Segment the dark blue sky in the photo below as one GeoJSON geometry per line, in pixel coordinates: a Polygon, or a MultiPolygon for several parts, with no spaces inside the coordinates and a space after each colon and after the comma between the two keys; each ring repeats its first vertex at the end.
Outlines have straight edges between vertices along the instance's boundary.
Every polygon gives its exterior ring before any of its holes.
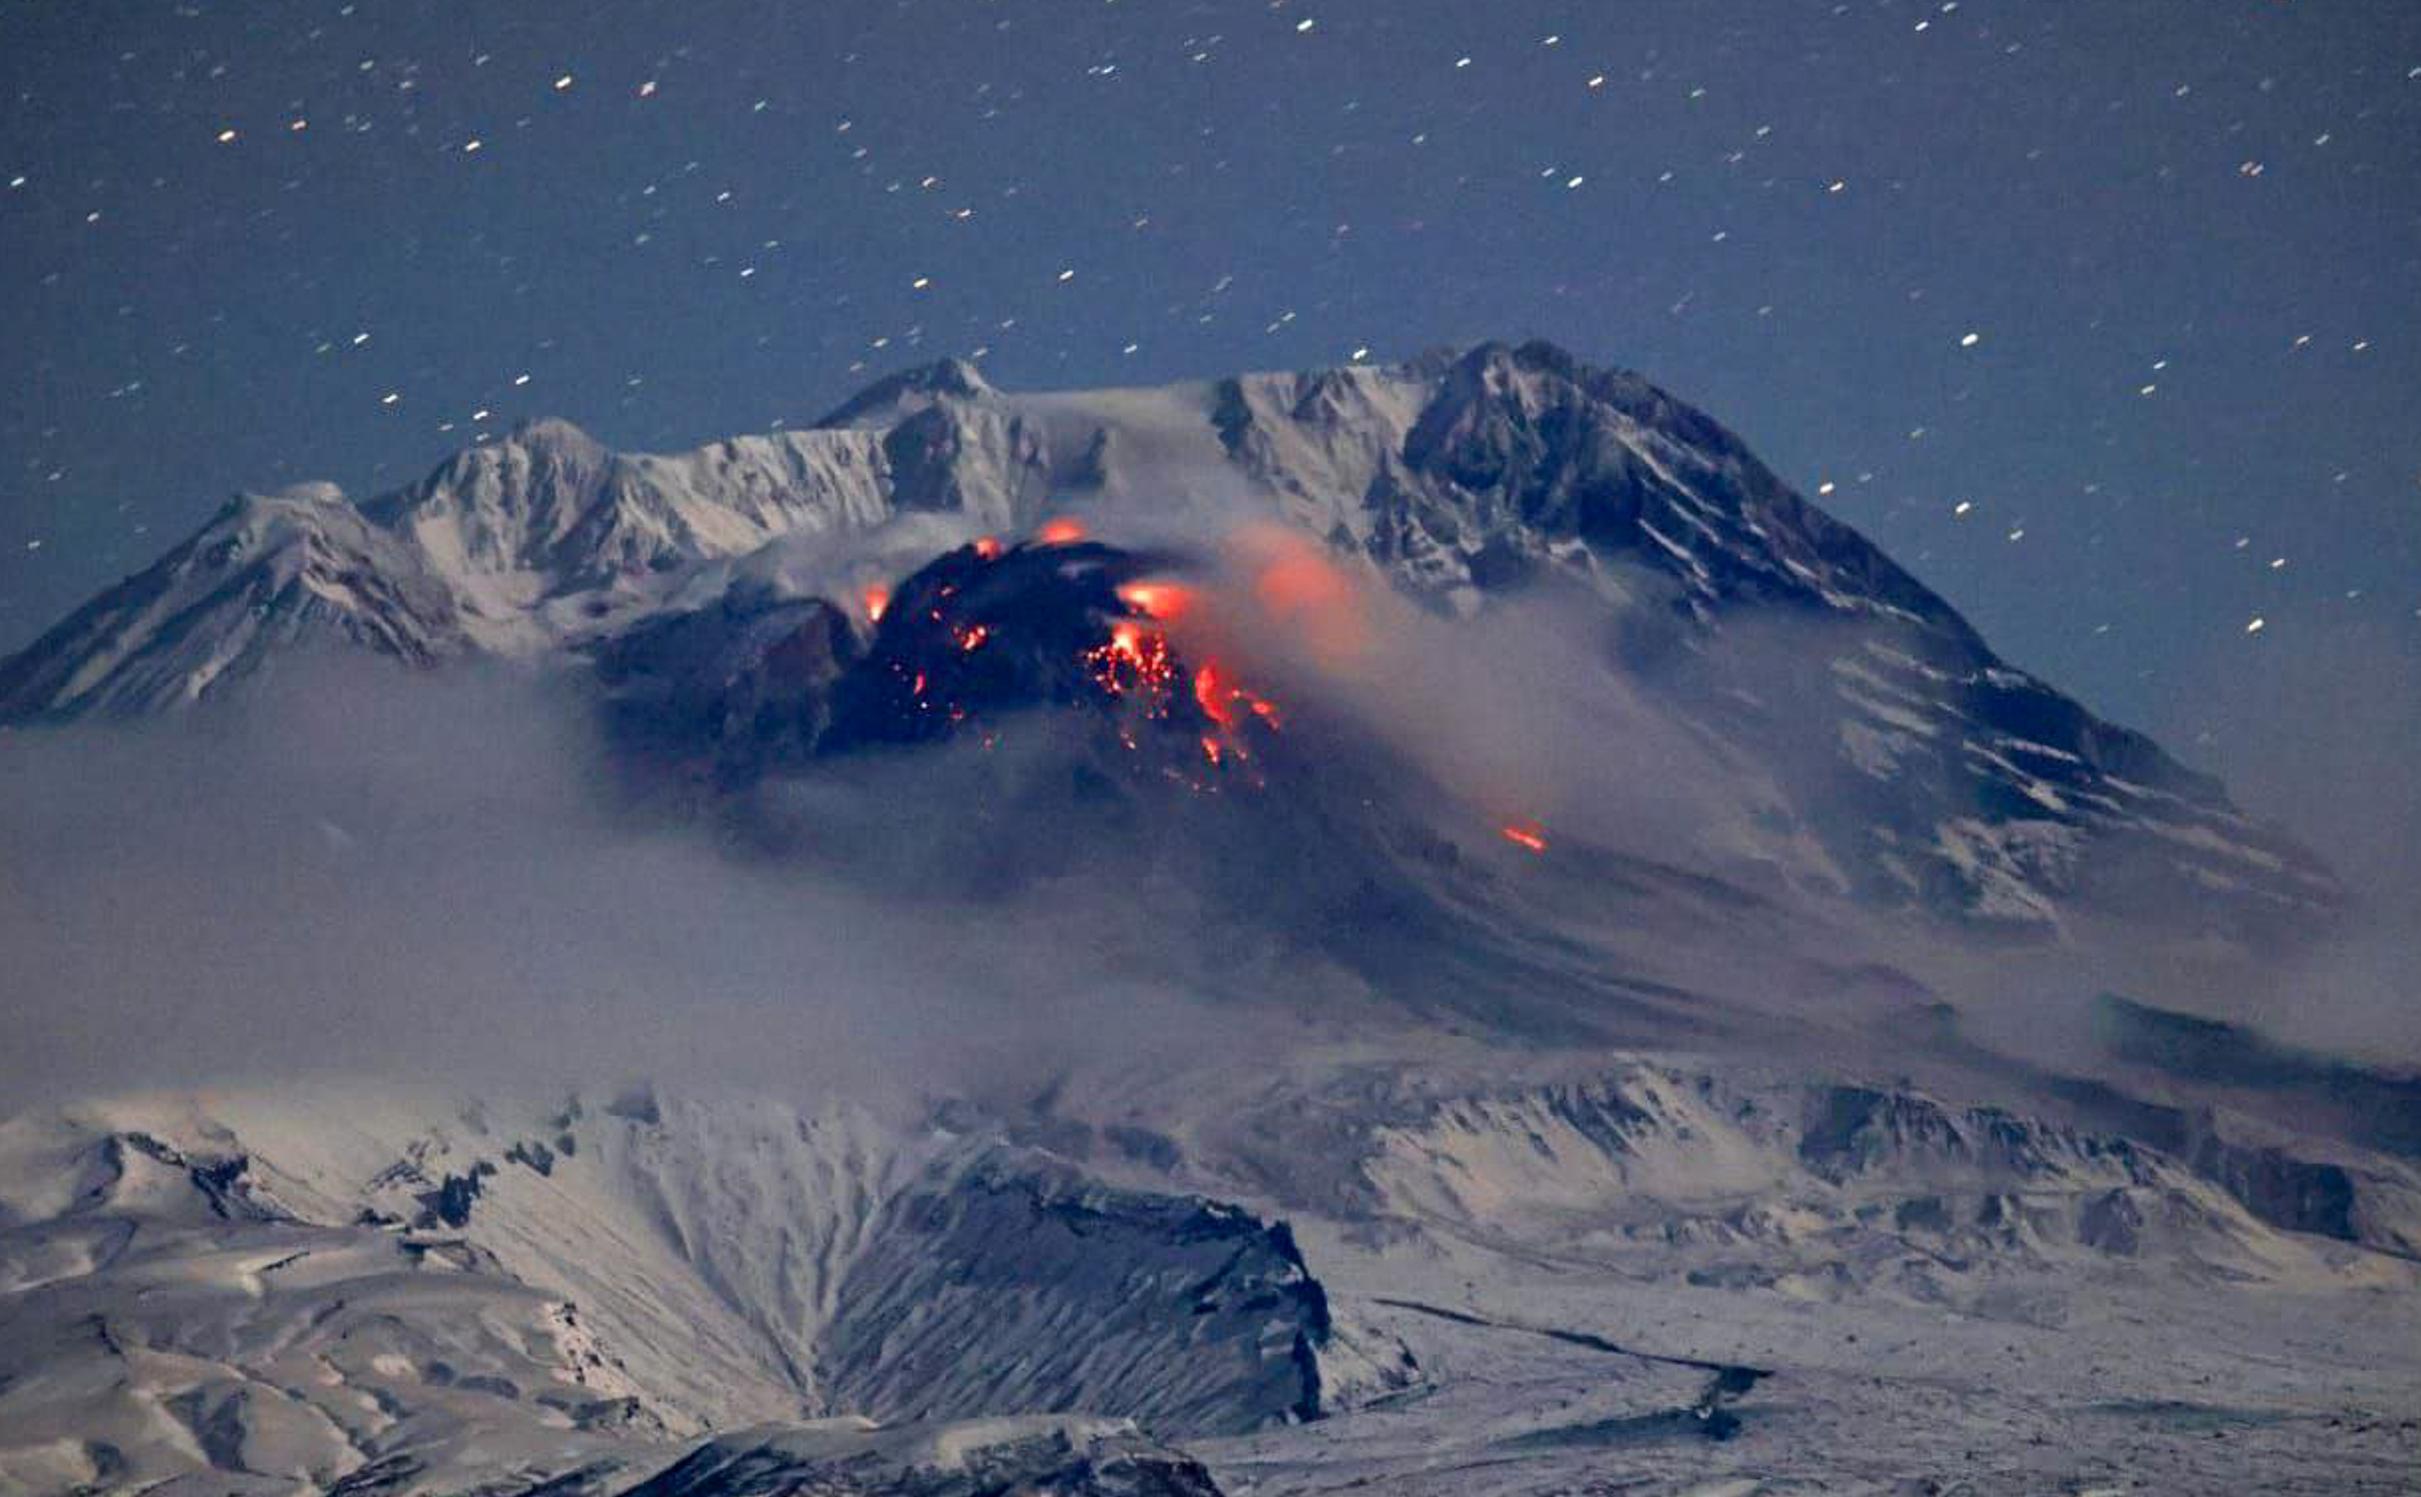
{"type": "Polygon", "coordinates": [[[329,476],[359,495],[410,479],[475,434],[536,413],[567,415],[616,445],[656,449],[813,417],[883,370],[973,351],[1008,388],[1141,382],[1406,354],[1440,343],[1537,335],[1645,372],[1708,409],[1962,606],[2009,656],[2225,771],[2295,752],[2294,715],[2339,716],[2337,685],[2411,691],[2421,636],[2421,6],[2394,0],[1961,0],[1955,5],[1816,0],[868,0],[582,0],[246,0],[239,4],[0,0],[0,649],[179,539],[233,490],[329,476]]]}

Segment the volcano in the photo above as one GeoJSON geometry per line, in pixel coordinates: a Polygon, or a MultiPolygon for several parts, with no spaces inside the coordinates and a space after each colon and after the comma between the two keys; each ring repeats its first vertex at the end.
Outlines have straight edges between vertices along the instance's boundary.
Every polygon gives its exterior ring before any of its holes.
{"type": "MultiPolygon", "coordinates": [[[[217,871],[171,902],[197,950],[142,1000],[156,1020],[265,946],[449,947],[405,953],[415,993],[541,1013],[521,1052],[419,1064],[412,1018],[325,1003],[397,1048],[387,1075],[280,1085],[234,1077],[22,1108],[0,1125],[0,1488],[438,1493],[1440,1493],[1889,1485],[1912,1473],[2068,1490],[2155,1468],[2198,1490],[2325,1470],[2344,1489],[2393,1489],[2421,1458],[2411,1334],[2421,1252],[2421,1085],[2381,1059],[2327,1055],[2203,1008],[2227,984],[2304,982],[2353,902],[2320,859],[2161,748],[2003,660],[1943,598],[1769,471],[1723,426],[1641,378],[1538,343],[1141,390],[1004,393],[959,360],[886,378],[815,425],[664,456],[619,453],[554,420],[483,440],[413,486],[356,503],[325,484],[247,496],[0,666],[0,753],[114,765],[169,744],[269,825],[198,823],[275,896],[217,871]],[[456,705],[469,682],[566,718],[595,781],[552,801],[481,756],[364,745],[456,705]],[[363,764],[305,762],[280,726],[319,701],[390,704],[351,737],[363,764]],[[592,1075],[623,1031],[685,1060],[681,1079],[592,1075]],[[840,898],[847,920],[820,945],[788,929],[840,898]],[[711,920],[692,885],[745,891],[711,920]]],[[[113,848],[191,832],[183,782],[143,797],[113,848]]],[[[0,887],[47,912],[44,880],[0,887]]]]}
{"type": "MultiPolygon", "coordinates": [[[[236,501],[192,538],[0,665],[0,720],[24,724],[179,711],[240,691],[301,655],[353,649],[431,670],[487,658],[597,671],[636,730],[643,699],[663,705],[662,733],[703,735],[729,775],[754,776],[760,759],[923,737],[1023,700],[1067,702],[1087,694],[1063,667],[1110,640],[1111,599],[1069,593],[1049,543],[1019,545],[1014,557],[935,559],[989,535],[1028,543],[1055,514],[1103,508],[1152,533],[1248,512],[1303,534],[1349,574],[1443,617],[1475,618],[1539,594],[1582,598],[1610,638],[1602,665],[1656,693],[1660,713],[1744,766],[1729,794],[1802,854],[1796,876],[1830,881],[1856,898],[2006,928],[2053,932],[2082,914],[2111,913],[2254,943],[2288,943],[2329,923],[2344,893],[2317,858],[2233,805],[2219,784],[1999,658],[1957,613],[1862,537],[1789,489],[1717,422],[1639,379],[1536,345],[1488,345],[1393,366],[1245,377],[1162,390],[1013,396],[956,362],[885,380],[811,429],[736,439],[676,457],[614,455],[564,422],[537,422],[462,454],[413,487],[354,506],[327,485],[236,501]],[[931,634],[942,588],[981,589],[1009,635],[977,650],[931,634]],[[869,618],[868,588],[892,603],[869,618]]],[[[1151,569],[1098,553],[1087,561],[1112,588],[1151,569]]]]}

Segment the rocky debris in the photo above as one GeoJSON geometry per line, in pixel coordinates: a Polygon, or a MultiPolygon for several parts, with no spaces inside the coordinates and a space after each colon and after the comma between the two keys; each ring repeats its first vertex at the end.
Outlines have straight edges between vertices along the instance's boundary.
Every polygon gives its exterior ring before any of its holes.
{"type": "Polygon", "coordinates": [[[1201,1464],[1144,1436],[1125,1421],[1037,1418],[989,1420],[968,1424],[915,1424],[886,1428],[848,1419],[785,1429],[748,1429],[714,1439],[627,1492],[623,1497],[778,1497],[809,1492],[844,1497],[984,1497],[1012,1493],[1050,1494],[1054,1497],[1218,1497],[1219,1489],[1201,1464]]]}

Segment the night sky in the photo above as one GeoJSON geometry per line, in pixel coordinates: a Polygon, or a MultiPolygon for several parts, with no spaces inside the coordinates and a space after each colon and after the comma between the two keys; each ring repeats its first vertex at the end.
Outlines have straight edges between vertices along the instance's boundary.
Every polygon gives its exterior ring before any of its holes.
{"type": "Polygon", "coordinates": [[[415,478],[450,450],[532,414],[566,415],[618,447],[667,449],[815,417],[883,371],[965,353],[1008,389],[1135,383],[1403,356],[1437,344],[1538,336],[1643,372],[1708,410],[1963,608],[2009,656],[2208,765],[2259,780],[2313,719],[2402,727],[2421,649],[2421,5],[2404,0],[1961,0],[1927,5],[1819,0],[801,0],[0,1],[0,648],[11,648],[183,536],[233,491],[325,476],[359,496],[415,478]]]}

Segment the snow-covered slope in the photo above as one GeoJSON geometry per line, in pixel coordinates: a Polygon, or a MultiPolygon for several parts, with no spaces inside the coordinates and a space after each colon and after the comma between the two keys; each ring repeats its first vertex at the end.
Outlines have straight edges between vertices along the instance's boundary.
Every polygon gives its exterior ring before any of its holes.
{"type": "Polygon", "coordinates": [[[1280,1490],[1545,1491],[1618,1470],[1641,1482],[1743,1460],[1766,1479],[1860,1470],[1878,1430],[1920,1407],[1993,1463],[2027,1462],[2041,1423],[2142,1416],[2092,1449],[2138,1445],[2154,1463],[2196,1460],[2215,1420],[2248,1474],[2325,1470],[2345,1484],[2421,1445],[2421,1409],[2395,1405],[2397,1327],[2411,1327],[2421,1193],[2406,1163],[2290,1139],[2261,1148],[2205,1116],[2179,1151],[2059,1116],[1913,1089],[1666,1057],[1570,1055],[1492,1079],[1359,1049],[1304,1055],[1282,1075],[1203,1068],[1177,1093],[1078,1084],[1020,1119],[953,1102],[917,1122],[740,1096],[683,1099],[644,1088],[541,1107],[336,1084],[89,1104],[0,1124],[0,1489],[389,1492],[766,1492],[1171,1494],[1280,1490]],[[2280,1302],[2302,1320],[2293,1358],[2229,1351],[2280,1302]],[[2045,1366],[1975,1369],[1976,1350],[2024,1340],[2045,1366]],[[2125,1326],[2170,1325],[2130,1353],[2125,1326]]]}
{"type": "Polygon", "coordinates": [[[272,668],[283,654],[312,646],[354,645],[421,667],[460,658],[474,649],[459,590],[414,546],[368,520],[329,485],[238,498],[161,561],[82,608],[29,648],[0,664],[0,716],[151,713],[180,707],[272,668]]]}
{"type": "Polygon", "coordinates": [[[1416,1376],[1401,1349],[1339,1321],[1285,1229],[1214,1201],[1117,1188],[996,1137],[890,1126],[846,1106],[811,1113],[748,1099],[660,1102],[651,1091],[553,1110],[459,1103],[399,1092],[331,1090],[124,1102],[0,1124],[0,1479],[142,1481],[202,1467],[247,1480],[326,1483],[381,1470],[420,1478],[475,1459],[643,1465],[685,1435],[840,1415],[910,1423],[1066,1411],[1140,1419],[1166,1435],[1202,1435],[1315,1417],[1416,1376]]]}

